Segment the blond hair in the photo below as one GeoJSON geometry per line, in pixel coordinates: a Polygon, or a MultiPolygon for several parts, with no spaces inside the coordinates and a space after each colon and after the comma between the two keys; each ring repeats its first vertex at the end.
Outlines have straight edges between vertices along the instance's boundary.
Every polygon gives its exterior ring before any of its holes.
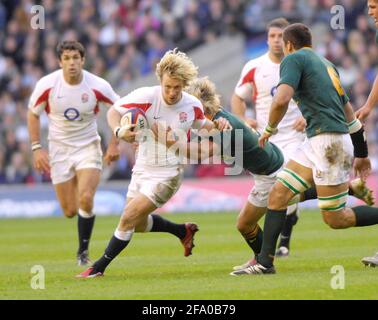
{"type": "Polygon", "coordinates": [[[185,88],[189,83],[189,82],[196,78],[198,74],[198,69],[191,60],[185,53],[179,51],[176,47],[174,50],[170,50],[166,52],[156,67],[156,75],[161,82],[163,74],[167,73],[171,78],[182,80],[185,88]]]}
{"type": "Polygon", "coordinates": [[[208,77],[204,77],[202,78],[198,78],[192,81],[189,85],[185,90],[187,92],[192,95],[196,97],[202,102],[204,109],[205,113],[213,115],[219,111],[221,107],[220,104],[220,96],[216,92],[216,88],[215,84],[208,79],[208,77]]]}

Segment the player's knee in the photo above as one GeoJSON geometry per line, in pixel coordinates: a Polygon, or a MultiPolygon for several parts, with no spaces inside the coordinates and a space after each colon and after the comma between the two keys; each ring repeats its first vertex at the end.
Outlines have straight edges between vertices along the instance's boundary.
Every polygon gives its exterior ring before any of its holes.
{"type": "Polygon", "coordinates": [[[65,217],[70,218],[71,218],[75,217],[77,213],[77,209],[76,208],[66,207],[61,208],[63,209],[63,214],[64,212],[65,217]]]}
{"type": "Polygon", "coordinates": [[[275,184],[272,189],[269,196],[268,205],[269,208],[278,210],[282,208],[282,207],[286,207],[291,196],[290,191],[282,187],[275,184]]]}
{"type": "Polygon", "coordinates": [[[93,206],[93,196],[92,192],[86,191],[82,193],[81,192],[79,199],[80,207],[84,209],[86,211],[91,211],[93,206]]]}
{"type": "Polygon", "coordinates": [[[243,235],[249,231],[247,230],[251,228],[241,219],[238,219],[237,224],[236,222],[236,227],[239,232],[243,235]]]}
{"type": "Polygon", "coordinates": [[[137,207],[126,207],[120,219],[120,225],[124,227],[131,228],[135,228],[136,224],[137,226],[138,219],[140,216],[140,212],[137,207]]]}

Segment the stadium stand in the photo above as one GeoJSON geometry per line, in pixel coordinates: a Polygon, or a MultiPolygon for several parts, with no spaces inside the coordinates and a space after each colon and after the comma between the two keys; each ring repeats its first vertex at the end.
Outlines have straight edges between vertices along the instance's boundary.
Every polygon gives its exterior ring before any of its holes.
{"type": "MultiPolygon", "coordinates": [[[[149,85],[155,80],[153,73],[154,66],[166,50],[177,46],[188,53],[200,67],[201,75],[209,75],[223,94],[223,102],[226,107],[244,61],[260,53],[265,47],[265,22],[282,15],[292,22],[303,22],[310,25],[314,31],[315,48],[336,64],[339,69],[342,81],[355,107],[360,107],[365,101],[377,72],[378,48],[374,40],[375,28],[367,16],[365,1],[349,0],[338,0],[345,10],[345,30],[331,30],[330,23],[332,16],[330,10],[337,2],[333,0],[260,0],[252,1],[230,0],[163,0],[159,1],[145,0],[106,0],[60,1],[2,0],[0,4],[0,184],[49,182],[49,178],[32,172],[29,142],[26,125],[26,107],[29,96],[37,80],[58,67],[54,49],[58,41],[65,39],[76,39],[82,42],[88,51],[86,69],[110,81],[119,94],[126,94],[142,83],[149,85]],[[35,4],[41,4],[45,10],[45,30],[35,30],[30,27],[31,7],[35,4]]],[[[128,145],[121,144],[122,155],[120,161],[104,171],[104,179],[128,179],[133,163],[133,152],[128,145]]],[[[370,153],[374,169],[378,170],[377,126],[378,115],[375,111],[366,124],[369,135],[370,153]]],[[[216,175],[216,170],[205,170],[200,167],[189,169],[187,175],[196,176],[203,172],[216,175]]],[[[109,136],[103,122],[100,127],[104,138],[109,136]]],[[[47,117],[43,119],[42,129],[46,130],[47,117]]]]}

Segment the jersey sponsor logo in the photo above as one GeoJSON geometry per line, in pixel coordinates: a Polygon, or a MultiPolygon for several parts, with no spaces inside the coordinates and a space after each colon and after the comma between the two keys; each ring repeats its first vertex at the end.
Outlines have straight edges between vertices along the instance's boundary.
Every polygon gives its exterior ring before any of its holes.
{"type": "Polygon", "coordinates": [[[67,108],[64,113],[64,116],[67,120],[72,121],[80,121],[83,119],[80,117],[80,113],[77,109],[70,107],[72,108],[67,108]]]}
{"type": "Polygon", "coordinates": [[[271,93],[270,91],[272,97],[274,97],[277,91],[277,86],[275,86],[271,89],[271,93]]]}
{"type": "Polygon", "coordinates": [[[84,103],[88,102],[89,98],[89,95],[87,93],[83,93],[81,97],[82,104],[83,103],[84,103]]]}
{"type": "Polygon", "coordinates": [[[180,112],[179,115],[179,119],[180,123],[183,123],[187,121],[188,115],[186,112],[180,112]]]}

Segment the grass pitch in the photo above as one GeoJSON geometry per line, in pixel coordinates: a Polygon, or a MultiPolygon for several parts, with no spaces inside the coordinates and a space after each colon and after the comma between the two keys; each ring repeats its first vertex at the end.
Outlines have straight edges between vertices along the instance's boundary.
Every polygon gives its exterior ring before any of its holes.
{"type": "MultiPolygon", "coordinates": [[[[201,229],[196,235],[193,255],[187,258],[183,257],[183,249],[178,239],[171,235],[160,233],[135,234],[129,246],[115,259],[106,272],[105,277],[92,279],[76,279],[74,276],[85,268],[76,266],[75,257],[77,246],[77,234],[76,219],[54,218],[0,220],[0,299],[165,299],[171,300],[214,299],[227,300],[242,299],[378,299],[378,268],[365,268],[360,261],[361,257],[371,255],[378,250],[377,227],[353,228],[346,230],[332,230],[323,223],[320,214],[315,211],[303,211],[294,231],[290,258],[276,259],[277,275],[232,277],[229,273],[233,266],[245,262],[249,257],[251,252],[235,228],[236,213],[208,214],[188,214],[166,215],[167,218],[177,222],[196,221],[201,229]],[[35,265],[42,265],[45,270],[45,289],[33,290],[30,283],[34,274],[30,269],[35,265]],[[334,265],[343,266],[345,273],[345,289],[331,289],[332,278],[336,275],[330,271],[334,265]]],[[[118,222],[118,216],[111,217],[97,217],[91,244],[91,257],[94,261],[102,254],[118,222]]],[[[340,284],[339,278],[332,283],[340,284]]]]}

